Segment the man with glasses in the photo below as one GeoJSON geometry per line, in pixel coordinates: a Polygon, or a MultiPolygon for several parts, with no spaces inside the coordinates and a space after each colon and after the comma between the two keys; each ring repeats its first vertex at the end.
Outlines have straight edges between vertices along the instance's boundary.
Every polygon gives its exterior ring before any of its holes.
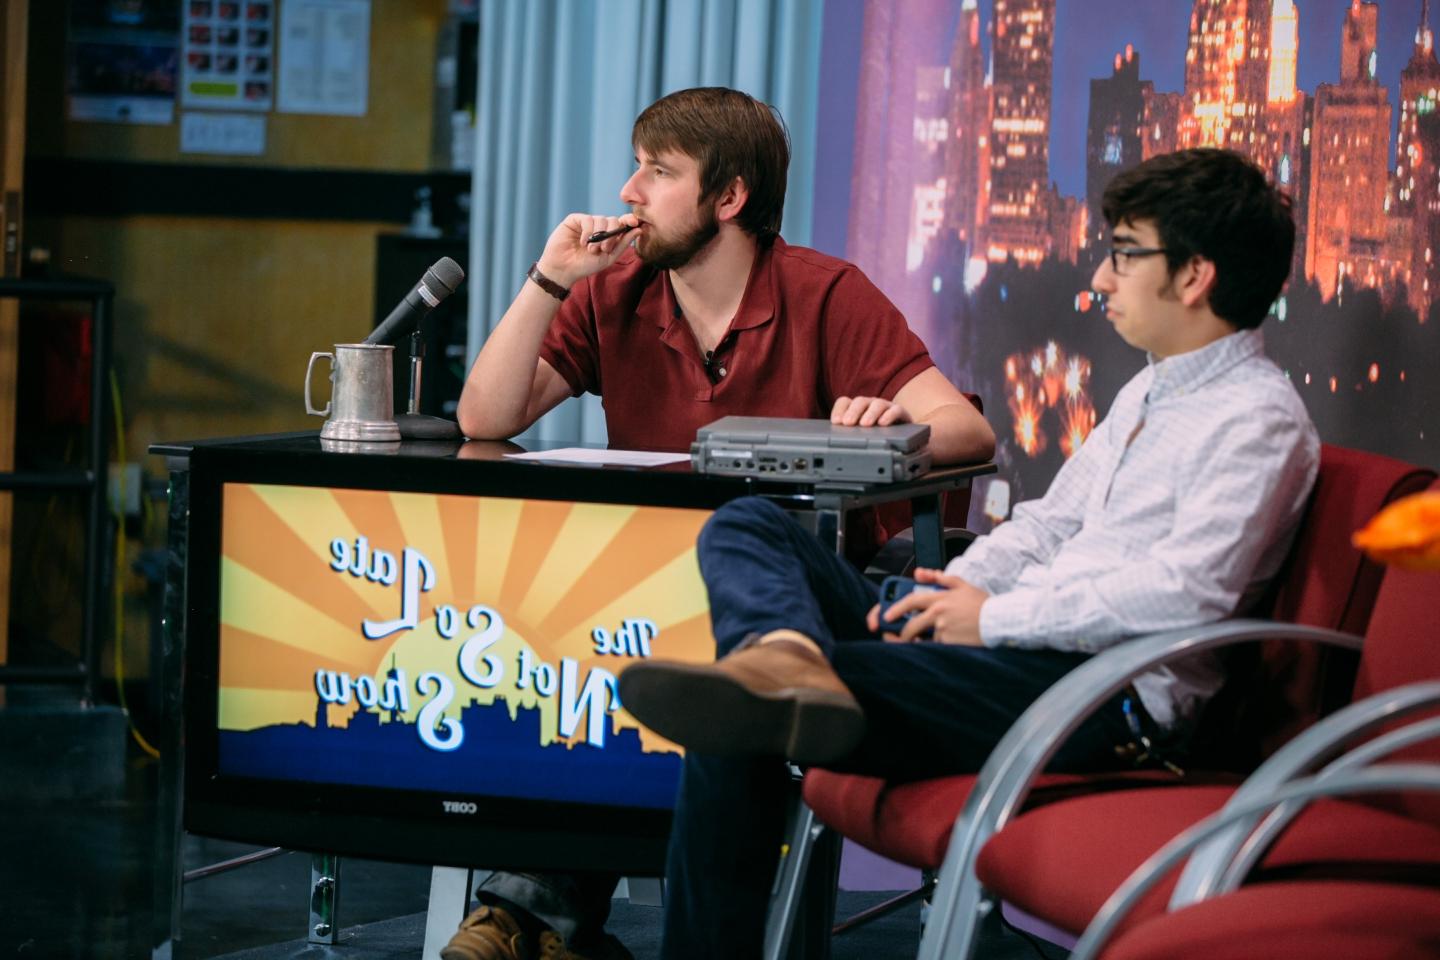
{"type": "MultiPolygon", "coordinates": [[[[688,748],[667,870],[666,958],[758,956],[788,794],[786,759],[903,780],[977,771],[1010,724],[1052,683],[1099,650],[1154,631],[1197,626],[1242,612],[1262,593],[1288,548],[1318,468],[1318,436],[1285,374],[1265,357],[1259,329],[1288,273],[1295,236],[1289,203],[1251,162],[1230,151],[1198,149],[1157,157],[1115,178],[1102,204],[1114,243],[1091,280],[1121,338],[1147,353],[1148,365],[1121,390],[1109,412],[1039,500],[1017,505],[1013,517],[942,570],[916,571],[923,587],[880,614],[876,586],[824,551],[774,505],[753,497],[719,509],[700,537],[699,556],[722,660],[703,666],[651,660],[630,665],[619,679],[623,703],[643,724],[688,748]]],[[[1058,769],[1102,769],[1120,763],[1115,748],[1147,736],[1182,732],[1223,679],[1215,660],[1193,659],[1137,678],[1134,698],[1118,697],[1087,720],[1055,757],[1058,769]]]]}

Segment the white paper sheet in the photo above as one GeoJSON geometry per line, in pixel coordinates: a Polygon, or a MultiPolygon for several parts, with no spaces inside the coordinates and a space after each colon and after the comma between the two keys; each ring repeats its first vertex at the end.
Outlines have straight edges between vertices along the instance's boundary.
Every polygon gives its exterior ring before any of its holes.
{"type": "Polygon", "coordinates": [[[618,450],[603,450],[574,447],[568,447],[551,450],[511,454],[505,454],[506,458],[521,460],[600,465],[655,466],[688,461],[689,454],[618,450]]]}
{"type": "Polygon", "coordinates": [[[180,122],[180,152],[244,156],[261,156],[265,151],[266,119],[263,115],[206,113],[183,111],[180,122]]]}
{"type": "Polygon", "coordinates": [[[367,111],[371,7],[370,0],[285,0],[280,9],[278,64],[278,111],[288,113],[364,116],[367,111]]]}

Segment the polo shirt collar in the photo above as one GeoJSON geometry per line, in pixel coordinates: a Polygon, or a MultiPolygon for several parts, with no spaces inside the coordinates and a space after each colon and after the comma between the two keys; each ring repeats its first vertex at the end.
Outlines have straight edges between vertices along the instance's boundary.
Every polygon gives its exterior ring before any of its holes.
{"type": "MultiPolygon", "coordinates": [[[[740,305],[728,329],[735,331],[759,327],[773,318],[775,312],[774,305],[773,264],[775,257],[784,251],[786,244],[778,236],[769,247],[758,249],[740,305]]],[[[636,308],[637,319],[646,320],[663,329],[661,339],[670,343],[670,337],[680,334],[689,335],[678,314],[678,305],[668,272],[661,270],[657,281],[648,284],[636,308]]]]}

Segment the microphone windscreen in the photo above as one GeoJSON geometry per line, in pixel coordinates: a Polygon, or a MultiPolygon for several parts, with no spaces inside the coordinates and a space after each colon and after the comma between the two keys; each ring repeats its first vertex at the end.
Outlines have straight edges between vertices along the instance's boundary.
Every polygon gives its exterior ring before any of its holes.
{"type": "Polygon", "coordinates": [[[443,257],[430,268],[428,273],[439,285],[443,287],[447,295],[454,292],[463,281],[465,275],[463,269],[452,259],[448,257],[443,257]]]}

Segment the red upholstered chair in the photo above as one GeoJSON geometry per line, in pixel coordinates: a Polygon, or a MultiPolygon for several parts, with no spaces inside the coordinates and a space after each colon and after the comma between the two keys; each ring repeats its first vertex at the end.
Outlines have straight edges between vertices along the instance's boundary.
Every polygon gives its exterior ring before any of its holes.
{"type": "MultiPolygon", "coordinates": [[[[987,907],[985,895],[974,879],[973,865],[982,844],[1023,809],[1081,794],[1134,787],[1137,783],[1176,784],[1175,776],[1142,770],[1132,774],[1083,776],[1042,774],[1045,764],[1086,714],[1124,687],[1131,677],[1190,650],[1221,647],[1244,640],[1269,640],[1251,673],[1260,696],[1248,698],[1246,747],[1236,757],[1259,755],[1265,746],[1320,715],[1325,661],[1313,639],[1335,640],[1335,630],[1356,634],[1365,628],[1381,572],[1349,545],[1349,535],[1391,499],[1422,488],[1435,474],[1391,459],[1326,445],[1314,494],[1287,567],[1281,572],[1269,614],[1279,621],[1306,625],[1281,632],[1273,622],[1247,620],[1131,641],[1092,659],[1046,693],[1002,740],[981,773],[905,784],[815,770],[806,775],[803,797],[817,819],[853,840],[899,862],[940,872],[921,957],[967,957],[974,946],[975,921],[987,907]]],[[[803,817],[781,874],[780,895],[766,947],[784,942],[786,891],[796,888],[805,864],[803,817]]],[[[1239,774],[1224,771],[1211,775],[1192,773],[1185,782],[1237,783],[1239,774]]]]}
{"type": "Polygon", "coordinates": [[[1222,899],[1208,901],[1142,925],[1103,954],[1105,960],[1231,960],[1314,960],[1319,957],[1342,957],[1348,960],[1431,960],[1440,955],[1440,891],[1397,884],[1350,881],[1297,882],[1252,886],[1222,899]]]}
{"type": "MultiPolygon", "coordinates": [[[[1076,798],[1025,813],[994,836],[979,854],[975,873],[988,892],[1064,930],[1083,931],[1129,874],[1169,840],[1226,805],[1239,806],[1259,800],[1319,767],[1355,739],[1368,736],[1403,716],[1440,705],[1440,579],[1436,574],[1387,569],[1365,635],[1354,691],[1355,704],[1308,730],[1280,749],[1238,789],[1184,786],[1161,792],[1126,791],[1076,798]]],[[[1245,837],[1258,818],[1252,816],[1193,855],[1184,873],[1169,871],[1125,913],[1125,925],[1132,926],[1163,913],[1167,900],[1177,906],[1236,889],[1245,878],[1400,879],[1427,877],[1433,887],[1440,878],[1440,798],[1424,795],[1317,802],[1292,822],[1293,811],[1275,817],[1256,838],[1245,837]]],[[[1440,765],[1440,739],[1408,747],[1400,757],[1440,765]]],[[[1239,903],[1284,902],[1283,893],[1248,893],[1239,903]]],[[[1351,767],[1370,758],[1359,749],[1346,760],[1351,767]]],[[[1423,722],[1406,729],[1413,735],[1428,732],[1423,722]]],[[[1440,723],[1430,722],[1430,736],[1440,729],[1440,723]]]]}
{"type": "MultiPolygon", "coordinates": [[[[1071,960],[1171,960],[1175,958],[1301,957],[1392,958],[1440,956],[1440,888],[1434,880],[1440,860],[1440,783],[1440,682],[1432,680],[1387,690],[1335,714],[1296,739],[1249,779],[1222,811],[1189,828],[1154,854],[1112,894],[1074,949],[1071,960]],[[1279,880],[1274,860],[1300,852],[1286,831],[1316,833],[1318,812],[1324,828],[1340,835],[1332,847],[1350,846],[1348,858],[1292,865],[1279,880]],[[1197,891],[1193,897],[1178,890],[1169,912],[1137,921],[1133,914],[1187,857],[1192,857],[1182,884],[1197,891]],[[1379,801],[1406,823],[1378,825],[1372,790],[1402,785],[1411,791],[1379,801]],[[1295,777],[1379,728],[1385,731],[1328,763],[1319,775],[1295,777]],[[1274,807],[1276,799],[1287,794],[1329,797],[1324,811],[1293,802],[1274,807]],[[1238,887],[1267,850],[1270,881],[1238,887]],[[1366,839],[1377,832],[1394,860],[1380,862],[1366,839]],[[1396,727],[1396,719],[1424,711],[1432,716],[1396,727]],[[1365,782],[1367,777],[1397,777],[1394,783],[1365,782]],[[1407,769],[1389,762],[1397,758],[1409,764],[1407,769]],[[1261,811],[1269,812],[1252,834],[1261,811]]],[[[1385,635],[1394,625],[1404,624],[1421,643],[1434,637],[1434,574],[1427,581],[1385,582],[1367,642],[1397,648],[1385,635]]],[[[1425,657],[1433,672],[1436,656],[1425,657]]]]}
{"type": "MultiPolygon", "coordinates": [[[[1440,763],[1374,764],[1367,748],[1350,753],[1318,775],[1296,778],[1255,790],[1246,802],[1237,797],[1223,810],[1193,826],[1160,849],[1115,892],[1072,951],[1069,960],[1156,960],[1343,957],[1353,960],[1440,956],[1440,889],[1432,884],[1407,882],[1403,876],[1369,876],[1363,879],[1303,878],[1261,883],[1192,903],[1134,924],[1128,913],[1147,900],[1154,886],[1195,850],[1235,831],[1242,837],[1258,812],[1302,805],[1318,797],[1343,810],[1373,791],[1401,789],[1412,800],[1440,793],[1440,763]],[[1115,941],[1114,932],[1128,925],[1128,930],[1115,941]]],[[[1387,715],[1440,705],[1440,683],[1430,682],[1406,687],[1347,708],[1341,726],[1374,725],[1387,715]]],[[[1440,728],[1435,721],[1414,723],[1396,736],[1433,742],[1440,728]]],[[[1334,743],[1325,730],[1312,744],[1334,743]]],[[[1350,864],[1330,864],[1330,871],[1342,869],[1350,864]]]]}

